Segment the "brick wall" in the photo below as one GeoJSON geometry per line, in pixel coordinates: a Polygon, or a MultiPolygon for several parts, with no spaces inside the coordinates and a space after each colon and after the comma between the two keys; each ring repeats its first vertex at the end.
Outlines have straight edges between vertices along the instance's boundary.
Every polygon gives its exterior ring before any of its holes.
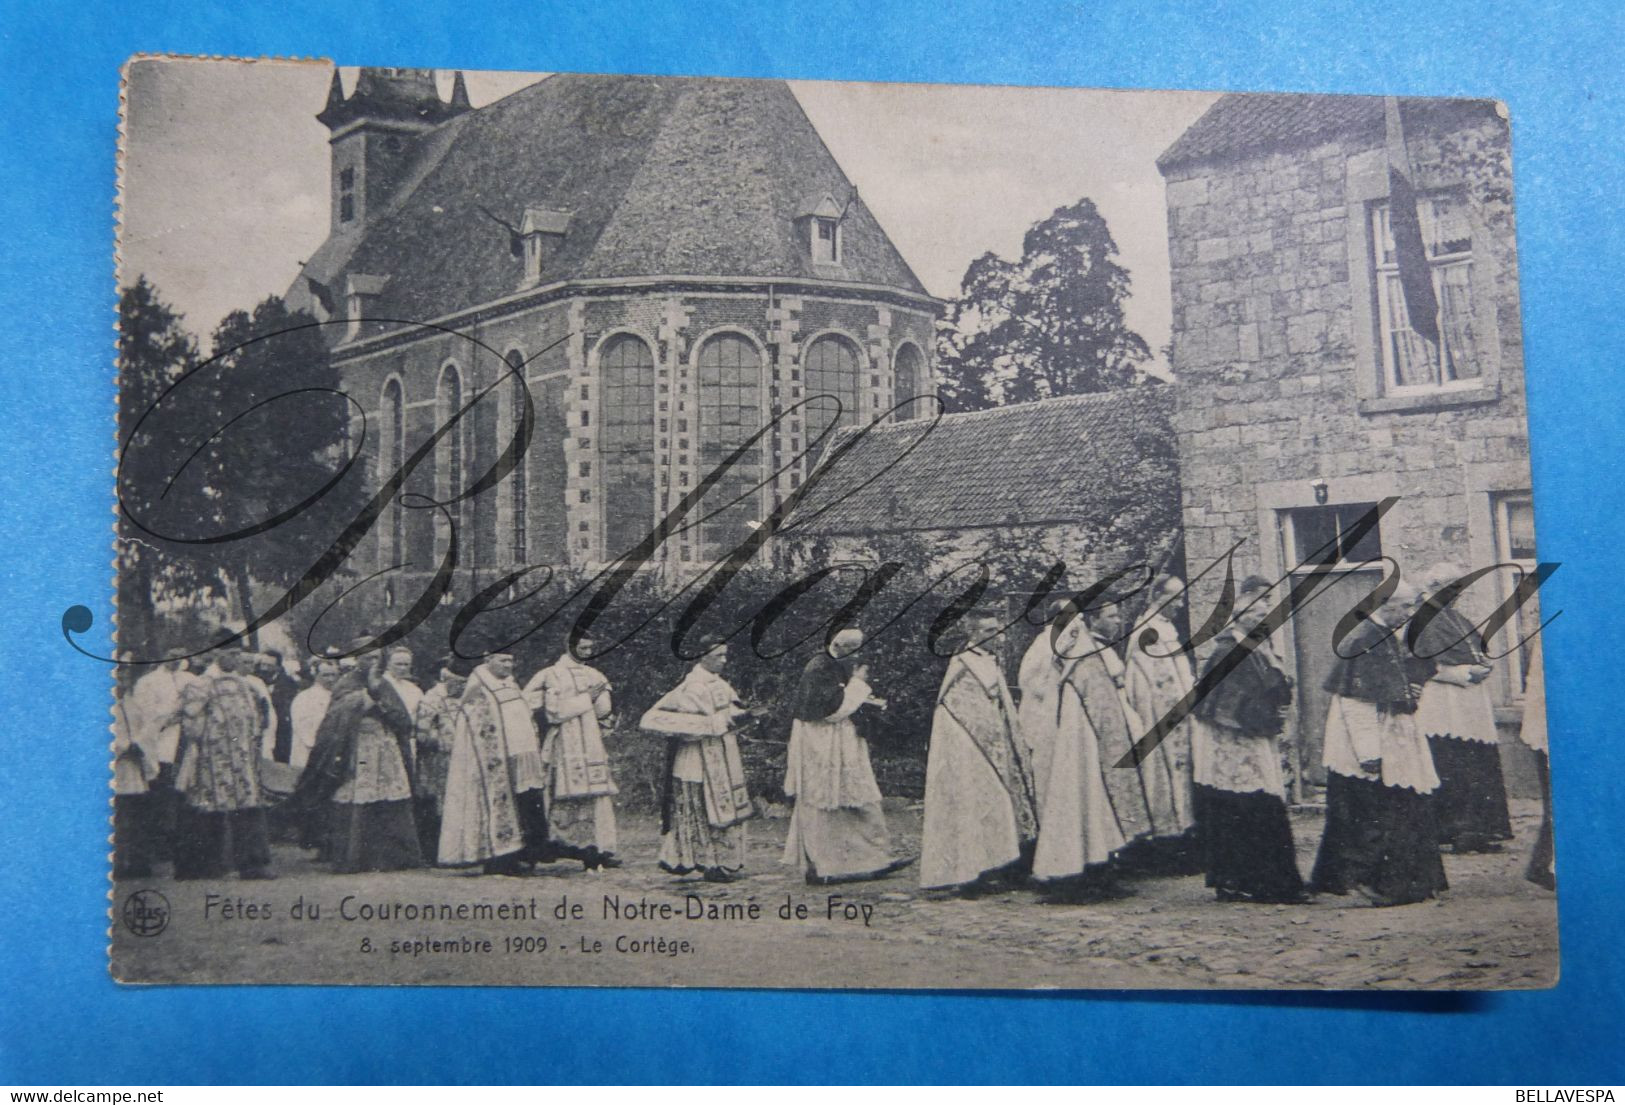
{"type": "MultiPolygon", "coordinates": [[[[436,385],[447,363],[462,374],[464,403],[507,371],[502,358],[511,350],[523,358],[537,425],[527,453],[527,560],[538,563],[595,564],[604,558],[596,351],[606,336],[629,331],[650,343],[656,366],[655,510],[663,512],[704,475],[699,462],[693,361],[700,341],[725,329],[747,335],[763,353],[763,421],[802,398],[800,359],[807,339],[823,332],[840,333],[860,350],[861,416],[868,419],[892,403],[892,356],[905,341],[917,345],[929,360],[932,313],[843,298],[732,293],[655,292],[576,297],[465,327],[459,334],[432,334],[401,346],[349,358],[343,368],[347,389],[368,414],[368,452],[375,462],[382,439],[380,396],[386,379],[399,377],[406,393],[408,454],[437,426],[436,385]]],[[[513,502],[509,479],[459,510],[460,559],[494,571],[511,563],[513,502]]],[[[513,412],[509,388],[500,387],[470,422],[469,453],[477,472],[488,468],[510,441],[513,412]]],[[[798,415],[771,442],[756,478],[785,466],[762,499],[765,511],[799,484],[804,467],[785,463],[805,445],[798,415]]],[[[429,511],[407,512],[407,549],[414,566],[426,570],[436,557],[435,524],[429,511]]],[[[411,482],[408,489],[431,495],[436,482],[429,464],[411,482]]],[[[370,567],[383,553],[374,539],[357,555],[370,567]]],[[[696,543],[689,553],[697,567],[704,552],[696,543]]]]}

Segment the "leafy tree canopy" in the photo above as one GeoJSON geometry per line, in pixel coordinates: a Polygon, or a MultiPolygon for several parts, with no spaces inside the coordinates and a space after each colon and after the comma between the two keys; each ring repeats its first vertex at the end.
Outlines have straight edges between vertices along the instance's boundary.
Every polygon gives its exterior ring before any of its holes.
{"type": "Polygon", "coordinates": [[[1126,325],[1123,306],[1130,292],[1130,274],[1118,261],[1115,241],[1093,202],[1087,198],[1059,210],[1027,231],[1020,260],[1008,261],[990,252],[974,260],[966,271],[959,299],[952,303],[938,333],[938,357],[944,382],[942,394],[949,411],[967,410],[1119,388],[1148,379],[1140,369],[1152,355],[1145,340],[1126,325]]]}
{"type": "Polygon", "coordinates": [[[131,579],[129,598],[152,611],[156,596],[233,595],[245,620],[253,621],[252,583],[289,586],[316,560],[343,521],[357,509],[366,488],[359,465],[350,470],[349,421],[355,405],[342,394],[321,326],[307,314],[291,311],[279,297],[269,297],[249,312],[233,311],[215,328],[212,355],[203,360],[174,313],[143,278],[122,293],[120,322],[120,555],[143,562],[143,570],[131,579]]]}

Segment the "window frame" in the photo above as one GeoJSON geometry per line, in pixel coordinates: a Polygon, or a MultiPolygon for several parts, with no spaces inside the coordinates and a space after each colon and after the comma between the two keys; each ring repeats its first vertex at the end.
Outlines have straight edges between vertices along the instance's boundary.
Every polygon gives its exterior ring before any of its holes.
{"type": "MultiPolygon", "coordinates": [[[[442,503],[451,498],[456,484],[466,478],[469,462],[468,421],[464,419],[436,445],[434,473],[435,498],[442,503]]],[[[449,360],[443,363],[437,378],[434,398],[436,419],[434,433],[447,423],[452,415],[466,406],[466,381],[457,361],[449,360]],[[446,402],[445,386],[448,376],[455,380],[456,394],[452,402],[446,402]]],[[[436,565],[444,557],[450,542],[449,519],[445,516],[447,511],[455,512],[457,528],[466,540],[468,535],[467,500],[434,512],[434,554],[436,565]]],[[[458,561],[466,562],[468,558],[461,554],[458,561]]]]}
{"type": "MultiPolygon", "coordinates": [[[[380,457],[380,477],[384,479],[398,470],[404,462],[406,447],[406,417],[407,405],[404,381],[399,373],[390,373],[380,389],[379,414],[382,425],[380,457]],[[392,407],[390,398],[392,392],[396,398],[392,407]]],[[[389,503],[387,520],[379,535],[379,568],[384,569],[408,562],[405,509],[398,494],[389,503]]]]}
{"type": "MultiPolygon", "coordinates": [[[[508,526],[507,541],[500,543],[506,546],[510,563],[517,568],[528,564],[529,526],[529,463],[530,453],[528,448],[508,477],[510,483],[507,506],[508,526]]],[[[524,376],[525,364],[523,353],[518,348],[512,348],[503,356],[508,370],[512,374],[507,391],[507,432],[503,437],[511,439],[518,426],[521,397],[529,390],[524,376]]]]}
{"type": "MultiPolygon", "coordinates": [[[[1497,602],[1504,603],[1512,597],[1521,577],[1535,573],[1538,561],[1535,557],[1516,557],[1512,555],[1510,509],[1513,504],[1521,504],[1529,510],[1531,529],[1533,533],[1533,496],[1529,489],[1492,492],[1490,497],[1491,525],[1497,565],[1506,565],[1496,572],[1497,602]]],[[[1538,595],[1532,603],[1519,607],[1497,635],[1501,639],[1496,651],[1507,651],[1501,662],[1505,670],[1506,703],[1516,707],[1524,702],[1527,686],[1526,662],[1529,645],[1513,643],[1527,638],[1524,628],[1529,618],[1534,617],[1538,626],[1538,595]]]]}
{"type": "MultiPolygon", "coordinates": [[[[767,422],[768,380],[769,365],[765,350],[750,333],[732,326],[707,332],[694,344],[691,362],[694,386],[693,455],[696,478],[703,478],[715,463],[761,432],[767,422]],[[754,357],[754,378],[747,383],[709,385],[705,379],[707,351],[726,340],[734,341],[754,357]],[[719,425],[732,428],[727,435],[713,436],[714,412],[726,408],[740,412],[751,411],[751,424],[722,421],[719,425]],[[739,393],[734,403],[710,403],[707,397],[707,386],[727,387],[739,393]],[[753,402],[746,402],[746,391],[752,392],[753,402]]],[[[691,544],[702,554],[710,548],[734,548],[745,536],[744,532],[728,533],[732,512],[750,510],[754,522],[762,518],[763,476],[769,461],[767,440],[758,440],[755,459],[742,458],[725,478],[712,487],[696,513],[705,516],[725,501],[744,496],[721,516],[697,523],[691,544]]],[[[719,370],[730,367],[744,369],[749,366],[717,365],[719,370]]]]}
{"type": "MultiPolygon", "coordinates": [[[[1446,269],[1464,269],[1468,272],[1469,314],[1476,314],[1476,293],[1471,276],[1474,257],[1474,249],[1428,256],[1429,270],[1439,308],[1435,321],[1440,334],[1438,357],[1440,382],[1428,384],[1402,384],[1398,382],[1398,365],[1392,336],[1399,331],[1415,333],[1407,316],[1404,328],[1397,325],[1389,283],[1398,280],[1398,258],[1386,259],[1392,245],[1391,226],[1391,204],[1388,198],[1370,201],[1366,206],[1366,218],[1369,230],[1371,262],[1378,314],[1378,347],[1382,364],[1382,386],[1385,394],[1397,396],[1435,394],[1440,392],[1472,390],[1481,386],[1482,376],[1445,378],[1452,361],[1445,318],[1444,289],[1446,269]]],[[[1426,204],[1426,213],[1422,215],[1424,226],[1437,219],[1434,209],[1438,199],[1446,197],[1465,203],[1457,191],[1446,189],[1429,192],[1418,197],[1419,208],[1426,204]]]]}
{"type": "Polygon", "coordinates": [[[650,532],[658,505],[658,459],[656,426],[658,362],[655,344],[646,335],[630,330],[617,330],[603,336],[593,353],[594,376],[597,386],[596,483],[599,489],[600,526],[605,557],[620,557],[650,532]],[[639,522],[637,534],[629,539],[613,521],[618,494],[614,489],[614,480],[624,469],[636,466],[648,477],[642,493],[647,497],[645,517],[639,522]],[[635,342],[647,358],[647,365],[610,364],[607,358],[619,349],[628,347],[635,342]],[[609,375],[611,368],[621,370],[631,368],[646,369],[646,378],[632,385],[610,384],[609,375]],[[632,405],[638,414],[630,419],[619,414],[628,406],[615,396],[635,389],[644,396],[632,405]],[[638,428],[639,440],[632,444],[620,438],[620,433],[631,426],[638,428]],[[634,451],[641,460],[628,465],[624,457],[634,451]]]}
{"type": "MultiPolygon", "coordinates": [[[[1356,399],[1358,412],[1365,415],[1430,411],[1492,403],[1500,398],[1502,343],[1499,320],[1500,266],[1496,250],[1499,239],[1490,233],[1469,206],[1467,213],[1473,240],[1471,283],[1472,322],[1478,347],[1476,354],[1480,374],[1473,383],[1445,388],[1406,389],[1400,392],[1385,386],[1389,369],[1381,347],[1383,336],[1378,298],[1380,293],[1369,205],[1390,200],[1387,151],[1380,147],[1349,155],[1345,168],[1345,244],[1353,312],[1352,334],[1356,369],[1356,399]]],[[[1461,186],[1455,182],[1427,187],[1424,194],[1460,194],[1461,186]]]]}
{"type": "Polygon", "coordinates": [[[809,240],[810,253],[815,264],[837,265],[842,263],[841,219],[835,217],[816,215],[811,218],[812,225],[809,240]],[[827,255],[823,243],[828,242],[827,255]]]}
{"type": "Polygon", "coordinates": [[[810,468],[821,451],[829,445],[840,429],[857,425],[863,404],[865,357],[862,345],[850,335],[838,330],[826,330],[814,335],[803,347],[799,359],[805,406],[801,408],[802,437],[807,446],[810,468]],[[813,367],[813,352],[827,343],[846,348],[852,355],[851,389],[853,402],[847,405],[839,391],[832,392],[843,401],[843,408],[829,421],[815,426],[815,421],[824,417],[824,408],[810,402],[817,396],[830,393],[832,389],[814,385],[814,372],[827,373],[827,369],[813,367]],[[811,443],[833,423],[834,429],[817,447],[811,443]]]}
{"type": "MultiPolygon", "coordinates": [[[[893,356],[892,397],[894,407],[908,400],[918,399],[929,393],[929,373],[924,352],[916,342],[906,340],[901,342],[893,356]],[[915,375],[912,391],[905,396],[901,382],[905,354],[911,354],[915,363],[909,368],[915,375]]],[[[923,415],[922,404],[911,402],[908,406],[895,410],[892,417],[895,422],[911,421],[923,415]]]]}

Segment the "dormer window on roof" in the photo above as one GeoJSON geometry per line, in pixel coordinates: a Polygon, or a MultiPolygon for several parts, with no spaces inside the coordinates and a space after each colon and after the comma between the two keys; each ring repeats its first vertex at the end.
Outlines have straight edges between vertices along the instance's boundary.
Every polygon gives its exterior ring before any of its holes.
{"type": "Polygon", "coordinates": [[[541,282],[545,260],[565,240],[572,212],[538,206],[527,206],[520,226],[527,283],[533,285],[541,282]]]}
{"type": "Polygon", "coordinates": [[[814,264],[837,265],[842,263],[842,224],[847,206],[838,204],[830,193],[821,193],[810,197],[799,206],[795,221],[798,237],[814,264]]]}
{"type": "Polygon", "coordinates": [[[389,281],[389,276],[352,273],[346,279],[345,289],[346,341],[360,336],[365,319],[375,308],[379,297],[389,281]]]}

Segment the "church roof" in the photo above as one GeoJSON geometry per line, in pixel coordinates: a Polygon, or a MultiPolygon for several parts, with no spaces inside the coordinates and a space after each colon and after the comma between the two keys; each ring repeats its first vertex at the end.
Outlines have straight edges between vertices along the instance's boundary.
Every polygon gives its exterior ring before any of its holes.
{"type": "MultiPolygon", "coordinates": [[[[1130,473],[1148,457],[1173,455],[1174,435],[1169,421],[1170,387],[1147,385],[1103,393],[1059,398],[942,417],[933,430],[930,418],[878,426],[837,463],[797,507],[782,532],[789,538],[882,531],[928,531],[1049,523],[1107,524],[1123,507],[1123,495],[1137,493],[1130,473]]],[[[830,443],[826,456],[860,430],[846,429],[830,443]]]]}
{"type": "Polygon", "coordinates": [[[529,208],[570,212],[568,231],[547,258],[541,282],[655,276],[832,278],[927,293],[862,201],[850,205],[843,224],[841,265],[815,267],[793,229],[802,201],[811,191],[849,196],[853,189],[784,81],[558,74],[443,123],[423,137],[410,172],[390,201],[357,233],[331,237],[301,274],[336,287],[347,269],[392,277],[374,310],[380,315],[426,321],[508,297],[521,289],[525,265],[509,246],[529,208]]]}
{"type": "MultiPolygon", "coordinates": [[[[1283,93],[1237,93],[1221,97],[1158,158],[1157,164],[1164,173],[1178,165],[1255,153],[1274,152],[1311,145],[1335,136],[1351,136],[1380,143],[1384,132],[1384,96],[1368,96],[1283,93]]],[[[1496,103],[1486,100],[1402,98],[1400,102],[1406,125],[1468,124],[1497,113],[1496,103]]]]}

